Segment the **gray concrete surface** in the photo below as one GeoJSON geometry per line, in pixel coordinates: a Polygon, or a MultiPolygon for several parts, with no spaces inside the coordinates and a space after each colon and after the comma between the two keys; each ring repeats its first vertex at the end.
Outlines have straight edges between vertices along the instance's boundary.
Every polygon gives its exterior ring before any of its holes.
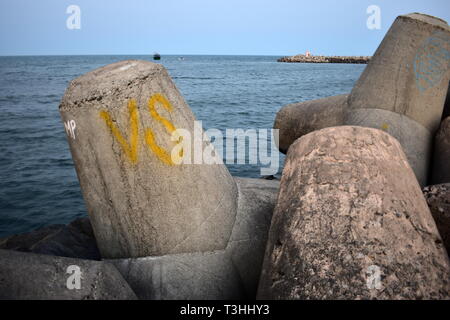
{"type": "MultiPolygon", "coordinates": [[[[231,234],[237,211],[237,187],[224,164],[175,165],[167,155],[177,143],[171,140],[171,132],[176,129],[184,129],[194,135],[194,116],[162,65],[136,60],[130,60],[112,64],[87,73],[71,82],[61,102],[60,111],[67,133],[73,159],[99,248],[103,258],[128,258],[221,250],[225,249],[231,234]]],[[[190,149],[183,150],[184,154],[193,153],[195,142],[190,149]]],[[[210,146],[209,142],[200,142],[200,148],[210,146]]]]}
{"type": "Polygon", "coordinates": [[[239,203],[237,215],[227,247],[223,250],[211,252],[170,255],[132,259],[117,259],[109,261],[115,265],[136,293],[140,299],[165,300],[183,299],[216,300],[255,299],[270,223],[278,192],[279,181],[272,181],[257,179],[236,178],[237,185],[239,190],[239,203]]]}
{"type": "Polygon", "coordinates": [[[407,157],[408,161],[415,173],[417,179],[422,187],[426,186],[428,181],[428,175],[432,151],[432,144],[433,138],[429,131],[417,122],[401,114],[390,111],[379,109],[356,109],[346,115],[345,120],[346,123],[351,123],[356,126],[368,127],[382,130],[388,133],[394,137],[400,142],[407,157]]]}
{"type": "Polygon", "coordinates": [[[9,250],[0,250],[0,300],[123,300],[136,299],[136,296],[129,286],[114,266],[104,262],[84,260],[26,253],[9,250]],[[79,266],[80,275],[79,290],[75,279],[70,277],[75,276],[75,271],[67,269],[71,266],[79,266]]]}
{"type": "Polygon", "coordinates": [[[344,121],[344,112],[347,106],[348,95],[341,95],[332,97],[298,103],[290,104],[279,110],[275,118],[274,129],[279,129],[279,150],[286,155],[289,146],[302,136],[311,132],[325,128],[343,125],[344,121]]]}
{"type": "Polygon", "coordinates": [[[433,134],[438,128],[441,118],[450,78],[449,60],[450,48],[450,30],[447,22],[435,17],[415,13],[398,17],[393,24],[360,78],[355,85],[349,97],[349,113],[353,112],[353,109],[382,109],[402,114],[421,124],[433,134]]]}
{"type": "Polygon", "coordinates": [[[46,227],[26,233],[9,236],[0,240],[0,249],[28,252],[57,256],[91,260],[101,260],[101,258],[90,223],[89,218],[81,218],[75,220],[68,225],[54,225],[46,227]]]}
{"type": "Polygon", "coordinates": [[[391,119],[388,132],[400,141],[421,185],[426,187],[429,177],[429,161],[431,157],[432,141],[429,137],[433,136],[438,128],[442,116],[450,78],[449,60],[450,50],[450,30],[448,24],[441,19],[421,14],[414,13],[397,17],[379,47],[350,94],[344,124],[349,125],[355,125],[375,128],[379,128],[379,121],[388,122],[388,115],[391,119]],[[417,138],[417,145],[413,142],[417,138]]]}

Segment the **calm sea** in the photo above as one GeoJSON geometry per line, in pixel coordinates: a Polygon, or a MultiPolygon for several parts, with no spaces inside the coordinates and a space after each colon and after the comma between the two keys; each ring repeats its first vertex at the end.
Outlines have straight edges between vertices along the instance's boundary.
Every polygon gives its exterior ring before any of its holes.
{"type": "MultiPolygon", "coordinates": [[[[86,211],[58,110],[59,102],[70,80],[82,74],[101,66],[125,59],[136,59],[151,60],[151,56],[29,56],[23,57],[0,57],[0,237],[28,231],[51,224],[67,223],[78,217],[86,216],[86,211]]],[[[364,65],[326,64],[288,64],[275,62],[278,57],[264,56],[183,56],[164,56],[160,62],[165,66],[194,112],[198,120],[202,120],[205,129],[214,128],[222,130],[229,128],[255,129],[272,128],[276,112],[285,104],[340,94],[349,92],[363,70],[364,65]]],[[[232,175],[259,178],[259,166],[249,165],[229,165],[232,175]]],[[[281,166],[284,158],[280,157],[281,166]]]]}

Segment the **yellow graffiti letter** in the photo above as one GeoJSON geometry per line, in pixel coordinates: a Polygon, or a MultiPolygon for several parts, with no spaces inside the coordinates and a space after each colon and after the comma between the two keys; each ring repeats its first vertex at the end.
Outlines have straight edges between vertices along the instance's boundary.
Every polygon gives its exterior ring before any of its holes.
{"type": "MultiPolygon", "coordinates": [[[[150,98],[148,102],[148,106],[150,111],[150,115],[156,120],[163,124],[169,134],[172,134],[176,129],[174,125],[170,121],[163,117],[159,115],[156,109],[156,103],[160,103],[166,109],[170,112],[174,109],[171,104],[162,94],[157,93],[150,98]]],[[[171,158],[170,153],[165,150],[156,144],[154,134],[151,129],[146,129],[146,141],[150,148],[156,155],[159,159],[168,165],[175,165],[171,158]]],[[[179,154],[182,155],[182,149],[179,154]]]]}
{"type": "Polygon", "coordinates": [[[130,124],[130,132],[129,136],[130,142],[127,141],[123,136],[120,131],[114,123],[110,115],[107,111],[100,111],[100,116],[105,122],[111,131],[113,135],[118,141],[126,154],[133,164],[137,163],[138,159],[138,139],[139,135],[138,128],[138,113],[136,101],[132,98],[128,103],[129,118],[130,124]]]}

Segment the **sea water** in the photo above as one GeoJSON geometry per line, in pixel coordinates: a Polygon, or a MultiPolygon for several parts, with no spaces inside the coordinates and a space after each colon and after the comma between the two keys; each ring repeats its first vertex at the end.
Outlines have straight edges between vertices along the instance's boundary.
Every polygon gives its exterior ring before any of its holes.
{"type": "MultiPolygon", "coordinates": [[[[63,125],[58,110],[59,103],[70,80],[101,66],[127,59],[153,60],[151,56],[25,56],[21,57],[0,57],[0,237],[25,232],[51,224],[64,224],[87,214],[71,157],[63,125]]],[[[272,129],[276,113],[283,105],[340,94],[348,93],[364,69],[365,65],[333,64],[293,64],[276,62],[278,56],[163,56],[159,63],[164,65],[192,109],[197,119],[202,121],[205,130],[213,128],[221,130],[232,129],[272,129]]],[[[260,178],[260,165],[226,164],[234,176],[260,178]]],[[[280,156],[280,176],[285,157],[280,156]]]]}

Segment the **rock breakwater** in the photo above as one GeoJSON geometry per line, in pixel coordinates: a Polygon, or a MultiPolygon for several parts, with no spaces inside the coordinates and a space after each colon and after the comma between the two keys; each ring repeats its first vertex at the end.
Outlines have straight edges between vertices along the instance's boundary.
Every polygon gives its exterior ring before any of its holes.
{"type": "Polygon", "coordinates": [[[337,63],[358,64],[366,64],[370,61],[371,57],[365,56],[308,56],[299,54],[301,55],[290,56],[284,57],[277,60],[278,62],[295,63],[337,63]]]}

